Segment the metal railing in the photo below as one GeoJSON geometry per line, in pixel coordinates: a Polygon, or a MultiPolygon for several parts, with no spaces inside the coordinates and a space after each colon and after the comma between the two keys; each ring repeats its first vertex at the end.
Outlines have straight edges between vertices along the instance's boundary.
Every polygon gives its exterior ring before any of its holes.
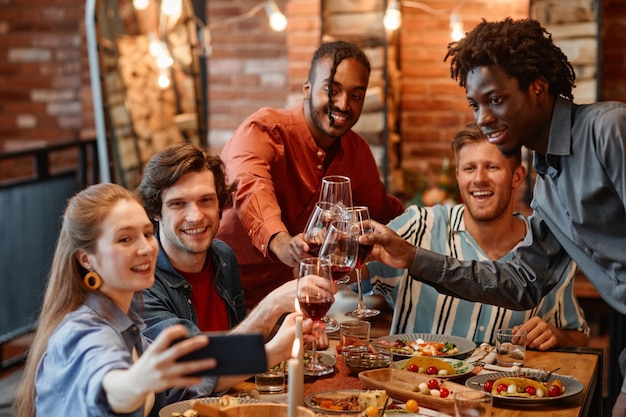
{"type": "Polygon", "coordinates": [[[0,248],[0,284],[2,288],[0,292],[0,370],[21,363],[23,355],[6,359],[2,357],[3,345],[32,331],[35,327],[61,222],[60,220],[68,199],[81,189],[98,180],[98,163],[96,143],[94,139],[85,141],[76,141],[24,150],[0,153],[0,161],[31,159],[33,164],[32,175],[7,179],[0,181],[0,248]],[[63,152],[62,166],[55,166],[51,157],[55,152],[63,152]]]}

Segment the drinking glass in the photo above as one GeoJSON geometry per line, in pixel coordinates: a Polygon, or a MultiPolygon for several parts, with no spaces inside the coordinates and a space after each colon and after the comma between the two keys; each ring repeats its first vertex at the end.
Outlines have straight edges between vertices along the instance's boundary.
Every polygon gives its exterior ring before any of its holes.
{"type": "MultiPolygon", "coordinates": [[[[349,278],[348,274],[355,268],[358,248],[358,231],[355,224],[349,221],[342,220],[332,222],[324,242],[319,253],[320,258],[328,260],[330,263],[332,279],[338,284],[349,282],[349,278]]],[[[339,330],[339,323],[333,318],[326,316],[321,321],[324,323],[328,332],[333,332],[339,330]]]]}
{"type": "MultiPolygon", "coordinates": [[[[301,260],[297,285],[297,298],[300,309],[306,317],[310,318],[314,321],[313,326],[313,331],[316,331],[320,319],[326,315],[334,300],[332,291],[316,285],[312,285],[301,278],[311,275],[315,275],[323,279],[328,279],[328,289],[333,287],[330,264],[327,260],[313,257],[301,260]]],[[[319,361],[316,345],[316,341],[312,341],[312,348],[311,361],[303,367],[306,375],[319,376],[328,374],[333,372],[333,368],[319,361]]]]}
{"type": "Polygon", "coordinates": [[[326,176],[322,178],[322,183],[319,202],[328,202],[337,205],[343,209],[352,207],[352,194],[350,177],[334,175],[332,176],[326,176]]]}
{"type": "MultiPolygon", "coordinates": [[[[373,249],[373,245],[367,245],[359,243],[357,259],[355,267],[359,300],[357,308],[345,315],[352,317],[361,318],[373,317],[380,314],[380,310],[367,308],[364,303],[361,276],[361,267],[373,249]]],[[[359,235],[365,235],[373,233],[373,230],[370,221],[369,211],[367,207],[363,206],[356,206],[349,209],[345,210],[345,217],[355,223],[359,235]]]]}
{"type": "Polygon", "coordinates": [[[332,221],[339,219],[341,211],[342,211],[340,207],[334,204],[326,202],[317,202],[308,220],[303,233],[303,239],[309,247],[308,253],[314,257],[318,256],[320,248],[326,237],[328,229],[332,221]]]}

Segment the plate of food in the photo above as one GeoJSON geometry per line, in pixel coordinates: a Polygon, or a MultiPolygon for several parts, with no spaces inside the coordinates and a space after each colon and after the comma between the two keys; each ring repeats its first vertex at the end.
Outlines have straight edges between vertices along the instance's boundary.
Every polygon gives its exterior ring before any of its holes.
{"type": "Polygon", "coordinates": [[[474,366],[461,360],[452,358],[441,358],[421,356],[401,360],[393,363],[391,367],[393,368],[406,370],[410,372],[415,372],[423,374],[430,375],[440,378],[446,378],[450,379],[464,376],[470,373],[474,370],[474,366]]]}
{"type": "Polygon", "coordinates": [[[197,408],[202,408],[202,406],[219,405],[222,407],[226,407],[238,404],[258,403],[261,400],[254,398],[244,398],[234,397],[227,395],[220,397],[206,397],[193,400],[188,400],[176,402],[163,407],[159,412],[159,417],[171,417],[177,413],[183,415],[187,410],[194,409],[198,412],[197,408]]]}
{"type": "MultiPolygon", "coordinates": [[[[388,399],[388,396],[385,390],[363,390],[345,389],[347,390],[326,391],[315,393],[308,396],[304,399],[305,405],[315,411],[326,415],[331,414],[360,414],[365,413],[368,407],[372,406],[376,407],[378,416],[388,399]]],[[[442,417],[446,417],[449,415],[420,406],[416,403],[410,405],[406,403],[394,401],[390,401],[384,415],[386,417],[418,417],[423,416],[442,417]]]]}
{"type": "Polygon", "coordinates": [[[406,358],[417,356],[446,357],[461,359],[470,355],[476,347],[476,344],[471,340],[455,336],[417,333],[406,333],[386,336],[378,338],[372,341],[372,346],[378,349],[382,349],[390,351],[396,356],[406,358]]]}
{"type": "Polygon", "coordinates": [[[454,414],[454,394],[457,392],[470,390],[470,388],[447,379],[438,378],[433,376],[394,368],[384,368],[380,369],[360,372],[358,376],[360,380],[367,389],[374,389],[385,390],[389,396],[399,401],[404,401],[415,400],[419,405],[427,408],[437,410],[444,413],[454,414]]]}
{"type": "Polygon", "coordinates": [[[561,401],[566,398],[574,396],[581,392],[584,388],[583,384],[574,378],[551,373],[545,382],[540,381],[541,374],[532,372],[527,373],[513,372],[495,372],[497,373],[482,374],[469,378],[466,382],[466,386],[473,389],[491,392],[495,401],[504,404],[510,404],[531,406],[552,404],[561,401]]]}
{"type": "Polygon", "coordinates": [[[317,412],[322,413],[349,414],[360,414],[370,405],[376,405],[381,409],[387,400],[387,395],[385,391],[379,390],[363,390],[347,389],[345,390],[325,391],[311,394],[304,398],[305,405],[317,412]]]}

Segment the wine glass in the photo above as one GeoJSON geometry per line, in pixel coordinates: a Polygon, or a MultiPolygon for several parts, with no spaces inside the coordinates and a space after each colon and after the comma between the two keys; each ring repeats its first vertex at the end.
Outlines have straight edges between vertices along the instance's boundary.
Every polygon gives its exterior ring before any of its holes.
{"type": "Polygon", "coordinates": [[[338,205],[341,209],[352,207],[352,194],[350,177],[345,176],[334,175],[330,176],[326,176],[322,178],[322,183],[319,202],[327,202],[338,205]]]}
{"type": "MultiPolygon", "coordinates": [[[[376,309],[371,309],[366,307],[364,303],[361,276],[361,268],[365,260],[370,254],[374,245],[366,245],[359,242],[358,247],[358,254],[355,269],[359,300],[357,308],[350,312],[346,313],[347,316],[359,318],[363,318],[372,317],[377,315],[381,312],[376,309]]],[[[367,207],[363,206],[356,206],[349,209],[345,210],[345,215],[348,219],[352,219],[357,226],[359,235],[365,235],[373,233],[373,230],[370,221],[369,211],[367,207]]]]}
{"type": "Polygon", "coordinates": [[[342,211],[340,207],[334,204],[326,202],[317,202],[311,214],[305,227],[303,234],[303,239],[309,247],[308,253],[315,257],[318,256],[319,250],[327,235],[328,228],[332,221],[338,219],[342,211]]]}
{"type": "Polygon", "coordinates": [[[348,274],[354,269],[357,261],[358,247],[358,239],[359,233],[358,226],[351,221],[345,220],[335,220],[331,224],[324,242],[319,253],[319,257],[325,259],[329,260],[331,267],[331,274],[336,284],[344,284],[350,281],[348,274]]]}
{"type": "MultiPolygon", "coordinates": [[[[297,298],[300,309],[306,317],[310,318],[314,321],[313,326],[314,332],[320,320],[325,315],[334,301],[332,290],[333,285],[330,264],[327,260],[314,257],[301,259],[297,287],[297,298]],[[301,279],[310,275],[315,275],[322,279],[328,279],[328,286],[324,286],[312,285],[311,282],[301,279]]],[[[333,368],[319,361],[316,349],[316,339],[312,343],[312,348],[311,361],[303,367],[306,375],[317,376],[325,375],[333,372],[333,368]]]]}
{"type": "MultiPolygon", "coordinates": [[[[319,258],[328,260],[330,263],[332,277],[336,284],[348,283],[349,279],[348,274],[355,268],[358,248],[358,230],[355,224],[350,221],[343,220],[332,222],[324,242],[319,253],[319,258]]],[[[326,316],[320,320],[325,324],[327,332],[333,332],[339,330],[339,324],[337,320],[328,316],[326,316]]]]}

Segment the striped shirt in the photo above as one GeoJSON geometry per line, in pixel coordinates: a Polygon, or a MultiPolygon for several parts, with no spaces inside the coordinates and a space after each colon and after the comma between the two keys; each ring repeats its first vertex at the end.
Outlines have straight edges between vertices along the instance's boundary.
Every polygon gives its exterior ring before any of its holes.
{"type": "MultiPolygon", "coordinates": [[[[589,334],[589,329],[573,290],[576,265],[572,260],[557,285],[541,300],[540,304],[531,310],[515,311],[496,306],[468,301],[440,293],[430,286],[410,277],[406,269],[395,269],[378,262],[367,263],[371,284],[375,292],[384,296],[394,310],[390,333],[428,333],[452,335],[469,339],[477,343],[487,342],[493,344],[495,331],[500,328],[508,328],[525,322],[533,316],[539,316],[548,323],[562,329],[574,329],[589,334]]],[[[410,206],[404,213],[390,222],[388,226],[409,242],[414,245],[463,260],[488,260],[487,256],[467,231],[463,220],[464,204],[452,206],[437,205],[433,207],[410,206]]],[[[504,261],[511,259],[510,252],[499,260],[504,261]]],[[[514,214],[525,220],[528,229],[528,224],[522,215],[514,214]]]]}

